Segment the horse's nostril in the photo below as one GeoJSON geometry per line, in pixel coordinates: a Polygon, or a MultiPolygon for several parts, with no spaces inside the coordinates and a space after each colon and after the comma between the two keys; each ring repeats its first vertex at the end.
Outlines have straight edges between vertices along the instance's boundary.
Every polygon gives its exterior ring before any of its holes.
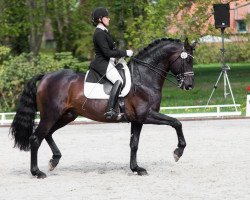
{"type": "Polygon", "coordinates": [[[185,88],[188,90],[189,90],[193,89],[192,85],[189,85],[185,88]]]}

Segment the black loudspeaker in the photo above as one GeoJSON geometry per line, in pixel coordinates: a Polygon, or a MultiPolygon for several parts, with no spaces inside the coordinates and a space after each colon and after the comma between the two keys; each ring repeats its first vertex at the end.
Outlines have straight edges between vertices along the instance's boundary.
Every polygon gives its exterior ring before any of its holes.
{"type": "Polygon", "coordinates": [[[230,8],[229,4],[213,4],[214,11],[215,27],[218,28],[223,28],[230,27],[230,14],[229,10],[230,8]]]}

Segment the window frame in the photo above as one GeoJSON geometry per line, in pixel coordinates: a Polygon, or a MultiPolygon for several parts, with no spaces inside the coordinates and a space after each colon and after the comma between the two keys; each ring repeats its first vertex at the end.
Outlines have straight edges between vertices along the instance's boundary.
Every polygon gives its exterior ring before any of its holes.
{"type": "Polygon", "coordinates": [[[246,20],[237,20],[237,32],[240,33],[247,33],[248,32],[248,28],[247,25],[246,20]],[[243,24],[245,29],[239,29],[242,28],[243,24]]]}

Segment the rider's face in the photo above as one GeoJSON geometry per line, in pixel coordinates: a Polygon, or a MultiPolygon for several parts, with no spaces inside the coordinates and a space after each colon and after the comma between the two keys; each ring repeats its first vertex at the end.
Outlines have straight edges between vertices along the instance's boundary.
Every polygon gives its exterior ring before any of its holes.
{"type": "Polygon", "coordinates": [[[109,24],[110,18],[108,17],[104,17],[103,16],[102,21],[105,26],[109,26],[109,24]]]}

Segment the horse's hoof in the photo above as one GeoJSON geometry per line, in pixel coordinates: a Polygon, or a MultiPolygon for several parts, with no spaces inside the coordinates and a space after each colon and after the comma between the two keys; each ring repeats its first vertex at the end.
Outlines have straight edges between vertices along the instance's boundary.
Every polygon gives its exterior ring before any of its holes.
{"type": "Polygon", "coordinates": [[[37,175],[38,180],[39,179],[43,179],[47,177],[47,175],[45,173],[41,172],[40,171],[37,175]]]}
{"type": "Polygon", "coordinates": [[[147,171],[143,168],[139,167],[136,169],[138,175],[143,176],[148,175],[147,171]]]}
{"type": "Polygon", "coordinates": [[[54,165],[53,167],[53,163],[51,159],[48,164],[49,171],[53,171],[55,167],[54,165]]]}
{"type": "Polygon", "coordinates": [[[143,171],[139,171],[137,172],[139,176],[144,176],[148,175],[148,174],[146,170],[141,170],[143,171]]]}
{"type": "Polygon", "coordinates": [[[179,156],[175,154],[175,153],[174,151],[173,156],[175,160],[176,163],[180,158],[179,156]]]}
{"type": "Polygon", "coordinates": [[[137,166],[133,168],[131,168],[131,169],[133,173],[136,173],[141,176],[148,175],[147,171],[145,169],[138,166],[137,166]]]}

